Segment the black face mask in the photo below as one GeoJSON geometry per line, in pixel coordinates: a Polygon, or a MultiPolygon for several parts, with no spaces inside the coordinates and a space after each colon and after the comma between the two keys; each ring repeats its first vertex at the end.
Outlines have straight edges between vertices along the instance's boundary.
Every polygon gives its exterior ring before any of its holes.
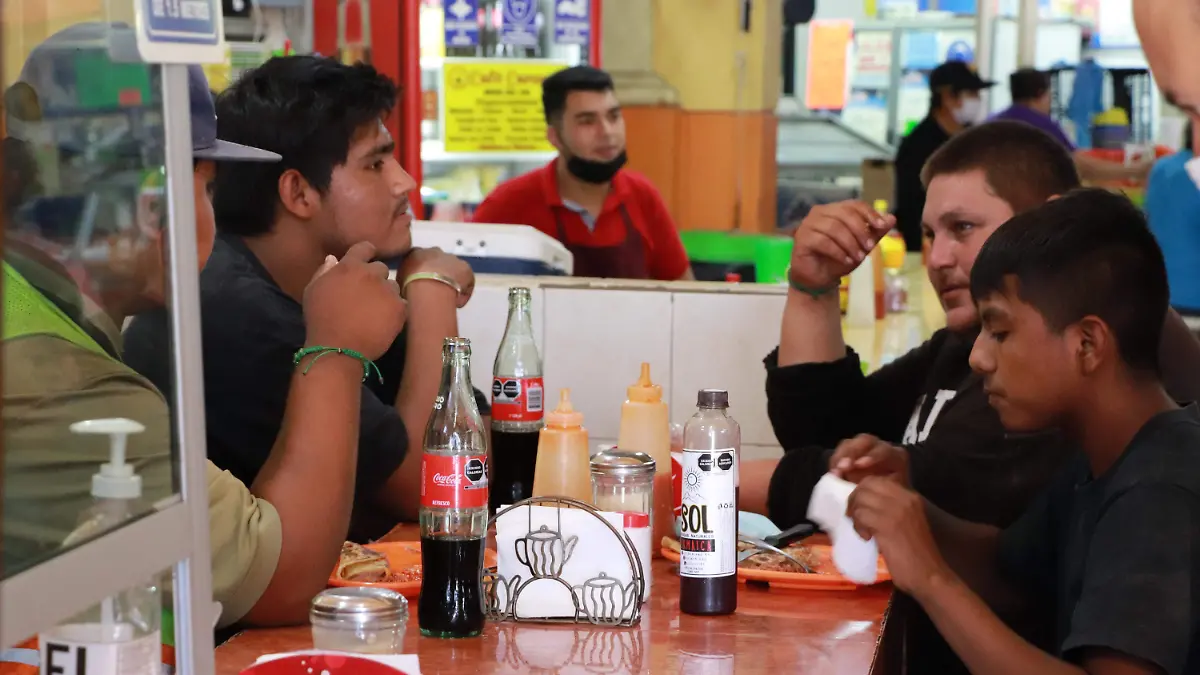
{"type": "Polygon", "coordinates": [[[618,156],[611,160],[604,162],[588,160],[575,156],[568,158],[566,167],[569,173],[580,180],[593,184],[603,184],[609,182],[613,177],[625,164],[627,160],[626,152],[622,151],[618,156]]]}

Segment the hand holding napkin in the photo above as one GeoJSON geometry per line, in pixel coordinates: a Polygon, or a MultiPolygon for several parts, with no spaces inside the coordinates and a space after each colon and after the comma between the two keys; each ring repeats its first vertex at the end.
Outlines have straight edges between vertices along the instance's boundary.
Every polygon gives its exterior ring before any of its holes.
{"type": "Polygon", "coordinates": [[[876,582],[878,573],[878,549],[874,539],[863,540],[854,529],[853,523],[846,513],[848,500],[856,485],[827,472],[814,487],[806,517],[819,525],[829,536],[832,542],[832,556],[834,564],[842,575],[857,584],[868,585],[876,582]]]}

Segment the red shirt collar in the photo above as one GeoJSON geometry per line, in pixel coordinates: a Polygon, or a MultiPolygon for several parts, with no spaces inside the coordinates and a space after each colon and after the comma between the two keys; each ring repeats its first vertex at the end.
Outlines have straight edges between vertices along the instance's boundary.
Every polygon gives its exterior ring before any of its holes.
{"type": "MultiPolygon", "coordinates": [[[[540,170],[540,178],[545,200],[548,206],[565,206],[558,187],[557,176],[557,168],[558,156],[540,170]]],[[[601,212],[606,212],[617,207],[626,200],[630,192],[630,183],[624,171],[620,170],[613,177],[610,190],[601,212]]]]}

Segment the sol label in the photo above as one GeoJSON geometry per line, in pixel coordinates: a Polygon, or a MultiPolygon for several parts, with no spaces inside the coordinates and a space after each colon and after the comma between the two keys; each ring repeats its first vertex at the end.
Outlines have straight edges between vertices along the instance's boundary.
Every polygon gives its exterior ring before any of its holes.
{"type": "Polygon", "coordinates": [[[455,508],[468,509],[486,507],[488,503],[488,481],[486,467],[486,456],[442,455],[425,453],[422,460],[421,506],[432,508],[455,508]]]}
{"type": "Polygon", "coordinates": [[[543,377],[518,378],[494,377],[492,387],[492,417],[493,421],[512,422],[535,422],[543,419],[544,403],[543,377]]]}
{"type": "Polygon", "coordinates": [[[40,641],[41,663],[41,673],[48,675],[161,675],[161,636],[159,631],[133,640],[111,643],[80,641],[71,638],[99,637],[95,633],[101,629],[100,625],[77,624],[59,627],[50,638],[43,636],[40,641]]]}
{"type": "Polygon", "coordinates": [[[680,545],[680,575],[690,577],[717,577],[736,574],[737,527],[736,483],[737,479],[736,450],[729,448],[712,450],[683,450],[681,466],[680,545]]]}

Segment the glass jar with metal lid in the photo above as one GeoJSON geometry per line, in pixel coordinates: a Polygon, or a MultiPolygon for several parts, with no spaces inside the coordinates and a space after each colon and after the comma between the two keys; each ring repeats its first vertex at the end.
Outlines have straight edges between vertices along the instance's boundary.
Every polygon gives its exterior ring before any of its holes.
{"type": "Polygon", "coordinates": [[[601,511],[646,513],[652,520],[653,484],[656,468],[656,461],[646,453],[613,449],[602,451],[593,456],[590,461],[593,503],[601,511]]]}
{"type": "Polygon", "coordinates": [[[408,602],[403,596],[392,590],[368,587],[329,588],[315,596],[310,607],[313,643],[316,649],[372,654],[401,654],[408,618],[408,602]]]}

